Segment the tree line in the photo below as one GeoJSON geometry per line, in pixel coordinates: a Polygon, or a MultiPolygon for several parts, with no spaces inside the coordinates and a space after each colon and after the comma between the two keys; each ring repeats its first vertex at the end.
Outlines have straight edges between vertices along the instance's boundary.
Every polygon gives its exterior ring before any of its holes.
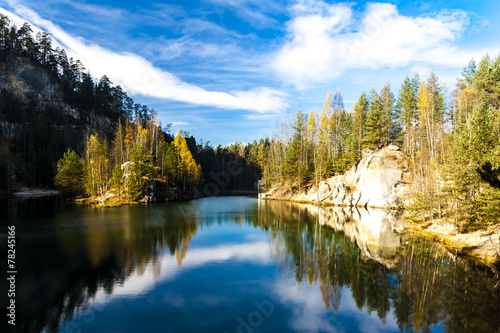
{"type": "Polygon", "coordinates": [[[117,189],[121,200],[121,194],[124,193],[123,201],[137,201],[143,198],[147,191],[147,187],[155,180],[161,180],[172,186],[182,187],[183,191],[189,191],[198,185],[202,176],[201,166],[194,159],[190,151],[185,138],[179,131],[173,140],[162,131],[158,116],[154,115],[144,126],[138,117],[134,122],[126,120],[124,127],[120,121],[116,127],[113,140],[110,145],[107,140],[92,134],[86,141],[83,157],[69,149],[58,162],[57,167],[58,171],[55,177],[55,185],[63,190],[65,195],[75,195],[84,193],[91,197],[103,197],[112,186],[117,189]]]}
{"type": "Polygon", "coordinates": [[[0,59],[4,73],[15,73],[17,66],[31,66],[32,73],[27,75],[41,76],[42,72],[47,74],[47,79],[24,76],[18,80],[24,80],[36,91],[40,84],[54,86],[53,96],[36,97],[20,95],[16,86],[5,85],[0,92],[0,119],[4,123],[0,137],[0,172],[7,176],[0,179],[0,188],[8,191],[12,181],[33,186],[52,186],[55,172],[55,164],[68,148],[81,151],[86,133],[90,131],[99,132],[101,136],[112,137],[112,130],[101,123],[115,123],[127,119],[131,121],[139,117],[144,124],[152,118],[154,110],[136,102],[126,94],[120,86],[114,86],[106,75],[96,81],[79,60],[68,57],[65,50],[54,46],[50,33],[38,32],[35,36],[30,25],[26,23],[19,27],[12,23],[7,16],[0,14],[0,59]],[[69,109],[73,116],[68,115],[69,109]]]}
{"type": "MultiPolygon", "coordinates": [[[[94,80],[91,74],[84,66],[80,60],[68,56],[66,50],[54,46],[50,34],[46,32],[38,32],[34,37],[31,26],[26,21],[19,29],[15,24],[11,24],[7,16],[0,14],[0,57],[3,61],[10,55],[23,55],[29,58],[32,62],[45,67],[48,71],[59,79],[65,102],[81,111],[83,117],[87,116],[91,111],[96,114],[105,116],[115,121],[119,118],[127,118],[132,121],[139,116],[143,122],[150,120],[153,110],[144,105],[137,103],[119,86],[114,86],[110,79],[104,74],[98,81],[94,80]]],[[[13,116],[17,114],[10,110],[13,116]]]]}
{"type": "Polygon", "coordinates": [[[313,185],[334,175],[344,173],[360,161],[363,149],[379,147],[389,143],[397,143],[412,160],[413,195],[417,198],[412,208],[431,219],[438,217],[453,217],[459,230],[472,229],[496,222],[499,216],[500,190],[500,115],[499,111],[500,87],[500,58],[486,56],[477,64],[472,60],[465,68],[452,93],[448,96],[446,87],[433,72],[424,81],[417,75],[405,78],[396,96],[388,83],[378,92],[373,88],[369,94],[362,92],[350,111],[345,110],[339,89],[334,96],[328,92],[322,111],[312,110],[307,115],[299,109],[293,122],[286,120],[281,124],[270,141],[261,162],[264,185],[286,184],[293,189],[299,190],[313,185]]]}
{"type": "Polygon", "coordinates": [[[86,195],[92,198],[103,198],[112,189],[117,192],[120,201],[140,201],[158,180],[162,182],[167,191],[171,189],[180,190],[184,193],[195,193],[203,195],[211,195],[216,194],[225,187],[252,187],[260,177],[260,170],[258,162],[258,149],[265,145],[265,140],[248,144],[235,143],[227,147],[219,146],[215,149],[207,143],[196,144],[196,140],[186,132],[178,131],[174,138],[162,130],[158,115],[154,114],[144,127],[139,118],[134,121],[125,120],[125,124],[118,123],[115,130],[114,138],[111,142],[96,135],[90,135],[86,141],[82,157],[70,148],[57,163],[57,174],[54,179],[56,186],[61,189],[65,196],[86,195]],[[209,182],[217,186],[217,193],[211,192],[205,185],[209,182]]]}
{"type": "Polygon", "coordinates": [[[191,190],[215,179],[218,187],[236,187],[251,186],[261,177],[256,155],[256,142],[249,144],[236,143],[226,147],[213,147],[202,141],[198,144],[195,138],[184,132],[174,136],[170,134],[170,124],[162,128],[156,110],[135,102],[120,86],[114,86],[106,75],[96,81],[80,61],[68,57],[64,49],[54,48],[50,34],[41,31],[34,36],[30,25],[26,22],[19,28],[4,15],[0,15],[0,59],[6,66],[5,71],[13,69],[17,60],[23,63],[29,62],[33,67],[45,70],[51,82],[60,87],[51,101],[26,100],[17,95],[14,88],[5,86],[0,93],[0,119],[9,124],[6,135],[0,134],[0,171],[5,177],[0,178],[0,189],[8,191],[11,180],[34,186],[56,184],[68,195],[94,195],[103,193],[112,186],[127,186],[127,199],[138,199],[154,179],[162,180],[171,186],[191,190]],[[224,176],[219,175],[228,169],[228,165],[236,165],[238,172],[224,176]],[[78,114],[70,118],[66,113],[67,105],[78,114]],[[127,184],[120,184],[119,173],[124,171],[127,184]],[[125,164],[123,171],[116,167],[125,164]],[[57,102],[60,96],[63,103],[57,102]]]}

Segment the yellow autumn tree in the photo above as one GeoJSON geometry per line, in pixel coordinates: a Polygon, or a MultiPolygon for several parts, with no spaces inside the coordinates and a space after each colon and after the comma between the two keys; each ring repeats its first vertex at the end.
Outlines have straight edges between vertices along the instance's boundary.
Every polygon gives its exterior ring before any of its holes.
{"type": "Polygon", "coordinates": [[[197,164],[192,155],[187,145],[185,138],[181,134],[179,130],[176,134],[174,141],[174,144],[179,156],[180,160],[178,164],[179,168],[180,179],[182,183],[184,188],[192,188],[198,184],[200,180],[201,176],[201,166],[197,164]]]}
{"type": "Polygon", "coordinates": [[[139,125],[137,131],[137,140],[141,146],[147,149],[149,145],[148,146],[149,140],[149,130],[139,125]]]}
{"type": "Polygon", "coordinates": [[[107,189],[107,185],[109,178],[109,160],[107,157],[107,144],[105,140],[102,143],[97,135],[91,135],[87,141],[85,154],[86,168],[86,190],[89,195],[93,197],[96,195],[102,196],[107,189]]]}
{"type": "Polygon", "coordinates": [[[134,126],[132,122],[128,121],[126,123],[125,135],[123,141],[124,157],[125,155],[124,161],[130,161],[131,157],[131,151],[136,135],[134,126]]]}
{"type": "Polygon", "coordinates": [[[314,167],[314,178],[316,186],[318,186],[318,147],[317,143],[318,139],[317,140],[318,131],[316,123],[317,113],[312,110],[311,109],[307,125],[307,142],[310,150],[312,151],[314,167]]]}
{"type": "Polygon", "coordinates": [[[311,110],[309,116],[307,124],[307,140],[309,144],[315,143],[314,142],[316,138],[316,122],[315,120],[316,116],[313,110],[311,110]]]}
{"type": "Polygon", "coordinates": [[[433,122],[432,115],[433,117],[431,98],[429,90],[424,82],[422,82],[418,92],[418,108],[420,112],[420,131],[421,137],[423,141],[423,147],[425,147],[431,158],[432,156],[433,137],[432,132],[433,122]]]}
{"type": "Polygon", "coordinates": [[[319,148],[318,146],[319,154],[319,176],[321,180],[326,172],[327,174],[329,170],[324,170],[330,167],[332,163],[333,139],[332,141],[333,136],[331,122],[333,116],[332,103],[332,95],[330,91],[328,91],[326,99],[323,105],[323,110],[320,117],[320,122],[318,130],[317,128],[319,143],[319,148]]]}

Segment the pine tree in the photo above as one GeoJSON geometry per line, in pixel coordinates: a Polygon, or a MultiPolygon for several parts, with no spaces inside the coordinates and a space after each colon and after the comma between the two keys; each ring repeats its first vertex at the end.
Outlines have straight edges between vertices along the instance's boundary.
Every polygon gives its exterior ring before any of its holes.
{"type": "Polygon", "coordinates": [[[116,165],[121,165],[126,162],[125,161],[125,157],[126,157],[124,141],[125,133],[124,131],[120,120],[117,125],[115,130],[113,143],[112,144],[112,155],[113,163],[116,165]]]}
{"type": "Polygon", "coordinates": [[[418,109],[417,105],[418,101],[418,90],[420,86],[420,80],[417,74],[411,80],[407,75],[402,85],[400,90],[396,107],[400,116],[402,129],[401,131],[403,146],[403,150],[414,159],[416,151],[416,129],[418,126],[418,109]]]}
{"type": "Polygon", "coordinates": [[[399,133],[399,126],[398,122],[400,120],[396,118],[394,107],[395,102],[393,93],[391,91],[389,82],[383,88],[380,95],[381,117],[381,127],[382,141],[388,143],[396,139],[399,133]]]}
{"type": "Polygon", "coordinates": [[[353,139],[353,143],[356,149],[355,159],[361,159],[361,152],[364,141],[365,136],[366,118],[369,105],[367,98],[365,93],[363,92],[358,99],[358,100],[353,107],[354,111],[353,128],[353,133],[354,137],[353,139]]]}
{"type": "Polygon", "coordinates": [[[296,115],[296,119],[293,125],[293,137],[288,147],[283,171],[283,175],[288,179],[293,180],[297,179],[299,188],[300,189],[305,179],[307,170],[306,155],[306,147],[307,149],[306,141],[307,137],[306,132],[306,124],[304,116],[301,110],[299,110],[296,115]]]}
{"type": "Polygon", "coordinates": [[[123,183],[123,172],[121,166],[122,165],[115,165],[114,170],[113,168],[112,176],[110,180],[112,188],[113,187],[117,187],[118,191],[119,201],[121,201],[121,195],[123,183]]]}
{"type": "Polygon", "coordinates": [[[72,150],[68,149],[64,154],[63,158],[60,159],[57,164],[57,174],[54,180],[57,187],[61,190],[64,195],[68,196],[77,195],[83,193],[84,187],[83,185],[84,181],[84,171],[82,162],[79,156],[72,150]]]}
{"type": "Polygon", "coordinates": [[[340,151],[342,152],[339,172],[345,172],[353,165],[358,161],[357,152],[356,132],[354,126],[354,121],[351,115],[344,110],[341,112],[342,122],[341,147],[340,151]]]}
{"type": "Polygon", "coordinates": [[[167,144],[165,153],[164,170],[167,185],[174,185],[178,183],[180,178],[179,176],[180,168],[179,166],[180,157],[175,146],[174,142],[167,144]]]}
{"type": "Polygon", "coordinates": [[[383,140],[383,129],[382,106],[380,98],[378,94],[373,89],[370,94],[370,100],[366,123],[366,135],[363,141],[364,143],[363,147],[371,147],[378,146],[383,140]]]}
{"type": "MultiPolygon", "coordinates": [[[[146,187],[152,182],[154,174],[154,168],[151,156],[146,146],[141,143],[141,136],[139,133],[137,141],[136,139],[131,150],[131,162],[129,171],[130,173],[128,183],[128,189],[129,197],[134,201],[139,201],[144,195],[146,191],[146,187]]],[[[144,130],[143,135],[147,135],[147,130],[144,130]]]]}
{"type": "Polygon", "coordinates": [[[335,170],[333,162],[331,158],[329,157],[328,157],[325,164],[324,177],[326,179],[327,179],[335,175],[335,170]]]}

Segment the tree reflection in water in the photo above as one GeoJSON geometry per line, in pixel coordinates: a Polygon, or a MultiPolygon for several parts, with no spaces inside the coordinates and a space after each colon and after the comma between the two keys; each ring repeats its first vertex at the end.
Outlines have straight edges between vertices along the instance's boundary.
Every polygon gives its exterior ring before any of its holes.
{"type": "Polygon", "coordinates": [[[343,291],[349,289],[357,308],[376,313],[383,324],[388,315],[395,316],[400,331],[430,331],[435,325],[445,325],[447,332],[495,332],[500,330],[500,294],[499,279],[494,270],[454,255],[441,246],[396,232],[401,229],[400,212],[319,207],[284,202],[228,199],[148,206],[148,207],[123,207],[119,209],[58,208],[44,215],[51,223],[41,223],[40,220],[26,221],[18,228],[19,242],[17,259],[23,265],[17,278],[18,332],[56,331],[77,313],[89,308],[98,293],[112,294],[116,287],[135,274],[142,274],[153,266],[155,278],[171,267],[161,267],[161,259],[166,253],[174,256],[179,267],[188,252],[189,244],[201,227],[217,224],[250,225],[269,234],[271,252],[280,271],[298,283],[318,284],[326,310],[336,312],[342,308],[343,291]],[[225,207],[230,200],[236,200],[241,206],[225,207]]]}
{"type": "MultiPolygon", "coordinates": [[[[84,209],[76,207],[57,207],[51,212],[43,211],[39,205],[37,213],[51,219],[51,224],[39,226],[40,220],[30,221],[28,225],[18,227],[18,247],[17,260],[22,268],[17,277],[18,292],[16,296],[19,307],[16,314],[19,319],[13,329],[17,332],[39,332],[43,331],[56,332],[61,324],[72,319],[76,312],[87,309],[99,290],[111,295],[115,287],[121,284],[134,273],[142,274],[148,265],[152,265],[156,276],[161,276],[161,267],[158,262],[163,249],[168,248],[171,255],[175,255],[179,266],[187,252],[190,240],[197,232],[197,215],[199,211],[186,204],[178,204],[159,209],[148,207],[124,207],[120,209],[84,209]]],[[[31,210],[33,203],[28,202],[31,210]]]]}
{"type": "Polygon", "coordinates": [[[384,210],[363,210],[343,208],[326,208],[276,201],[259,201],[259,217],[253,222],[263,228],[269,228],[272,236],[273,252],[281,261],[284,272],[293,272],[296,281],[300,283],[305,279],[311,284],[319,283],[326,311],[332,308],[336,313],[341,305],[341,288],[349,288],[358,308],[376,312],[382,323],[392,307],[400,330],[429,332],[434,325],[443,324],[449,332],[497,332],[500,328],[500,304],[499,277],[492,269],[466,259],[455,256],[438,244],[406,235],[398,235],[395,230],[401,229],[399,212],[384,210]]]}

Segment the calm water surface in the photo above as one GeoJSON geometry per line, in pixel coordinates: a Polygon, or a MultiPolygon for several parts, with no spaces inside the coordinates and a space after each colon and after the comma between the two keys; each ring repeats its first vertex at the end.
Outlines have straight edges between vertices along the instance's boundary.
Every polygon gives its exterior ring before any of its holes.
{"type": "Polygon", "coordinates": [[[436,244],[398,234],[401,221],[396,212],[326,209],[283,202],[263,201],[248,197],[216,197],[181,203],[171,203],[111,209],[95,209],[32,201],[2,207],[2,224],[15,224],[17,231],[17,332],[287,332],[404,332],[422,331],[445,332],[498,332],[500,328],[500,280],[492,271],[465,259],[456,257],[436,244]]]}

